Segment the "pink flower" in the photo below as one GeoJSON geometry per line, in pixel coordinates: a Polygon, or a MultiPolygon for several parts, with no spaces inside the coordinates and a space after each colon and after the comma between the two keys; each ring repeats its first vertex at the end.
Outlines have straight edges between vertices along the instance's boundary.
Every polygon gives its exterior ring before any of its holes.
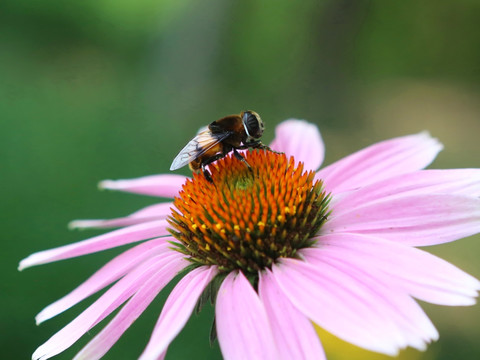
{"type": "Polygon", "coordinates": [[[74,221],[71,227],[122,227],[106,234],[73,244],[33,254],[20,263],[20,269],[82,255],[136,242],[141,242],[110,261],[77,288],[39,313],[36,320],[40,323],[55,316],[109,285],[114,284],[87,309],[35,351],[33,359],[47,359],[65,350],[90,329],[123,304],[117,314],[77,355],[77,359],[97,359],[103,356],[163,288],[183,269],[186,273],[168,297],[141,360],[163,358],[170,343],[182,329],[203,294],[215,294],[216,329],[221,350],[225,359],[318,359],[325,356],[311,321],[342,339],[369,350],[391,355],[408,346],[423,350],[429,342],[438,338],[437,330],[414,299],[449,306],[474,304],[480,282],[451,264],[418,248],[453,241],[480,232],[480,169],[422,170],[433,161],[443,145],[425,133],[397,138],[373,145],[317,171],[323,161],[324,147],[317,127],[304,121],[290,120],[279,125],[271,147],[304,162],[304,167],[285,156],[263,151],[245,154],[253,171],[231,156],[220,160],[210,167],[214,184],[197,175],[191,180],[179,175],[155,175],[132,180],[104,181],[99,185],[103,188],[176,199],[150,206],[125,217],[111,220],[74,221]]]}

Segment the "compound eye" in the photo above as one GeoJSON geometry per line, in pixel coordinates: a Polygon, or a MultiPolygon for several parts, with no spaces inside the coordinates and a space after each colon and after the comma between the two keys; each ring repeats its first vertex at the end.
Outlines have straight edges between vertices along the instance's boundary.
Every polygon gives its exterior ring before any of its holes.
{"type": "Polygon", "coordinates": [[[252,137],[257,139],[261,137],[263,133],[263,122],[255,115],[250,112],[245,112],[243,117],[243,121],[246,129],[249,135],[252,137]]]}

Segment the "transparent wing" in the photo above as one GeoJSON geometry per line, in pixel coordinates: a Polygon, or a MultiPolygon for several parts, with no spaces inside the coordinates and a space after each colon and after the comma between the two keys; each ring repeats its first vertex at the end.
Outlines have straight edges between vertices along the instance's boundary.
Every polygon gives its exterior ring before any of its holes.
{"type": "Polygon", "coordinates": [[[201,156],[213,147],[226,138],[231,135],[231,132],[226,132],[222,134],[217,134],[213,135],[208,129],[202,129],[179,153],[175,158],[172,163],[170,169],[172,171],[180,168],[188,164],[194,160],[201,156]]]}

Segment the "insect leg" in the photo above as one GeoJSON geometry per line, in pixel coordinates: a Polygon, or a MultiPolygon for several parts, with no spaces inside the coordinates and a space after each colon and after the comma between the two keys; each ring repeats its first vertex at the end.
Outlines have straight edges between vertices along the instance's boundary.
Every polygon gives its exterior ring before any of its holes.
{"type": "Polygon", "coordinates": [[[202,171],[204,176],[208,182],[213,183],[213,178],[212,180],[211,175],[209,171],[203,166],[202,167],[202,171]]]}
{"type": "Polygon", "coordinates": [[[257,142],[259,143],[251,144],[250,147],[258,149],[267,150],[274,153],[279,154],[283,154],[283,152],[278,152],[272,149],[268,146],[262,143],[263,142],[257,142]]]}
{"type": "Polygon", "coordinates": [[[206,166],[212,163],[217,160],[221,159],[221,158],[225,157],[226,154],[221,153],[213,156],[204,160],[201,165],[201,168],[203,173],[205,177],[209,182],[213,183],[213,180],[210,173],[206,168],[206,166]]]}
{"type": "Polygon", "coordinates": [[[252,171],[252,169],[251,167],[246,160],[238,151],[235,147],[233,150],[233,152],[234,156],[239,160],[245,163],[248,168],[252,171]]]}

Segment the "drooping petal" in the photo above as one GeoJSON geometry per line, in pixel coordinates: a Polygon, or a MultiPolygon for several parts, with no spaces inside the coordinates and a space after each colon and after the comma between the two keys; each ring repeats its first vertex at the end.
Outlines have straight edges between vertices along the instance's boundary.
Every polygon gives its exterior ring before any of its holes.
{"type": "Polygon", "coordinates": [[[244,275],[240,272],[232,272],[224,280],[218,292],[215,310],[217,333],[219,343],[223,356],[226,360],[255,359],[264,359],[271,360],[279,358],[274,338],[267,315],[266,311],[257,294],[244,275]]]}
{"type": "MultiPolygon", "coordinates": [[[[118,340],[131,325],[143,312],[165,285],[165,284],[171,280],[170,274],[165,277],[165,272],[158,272],[149,278],[145,283],[125,305],[108,325],[78,353],[74,360],[91,360],[100,359],[118,340]]],[[[172,319],[166,328],[160,329],[160,342],[166,342],[167,336],[169,340],[168,344],[177,334],[168,334],[172,327],[181,329],[185,324],[180,322],[178,316],[189,318],[189,307],[192,303],[195,304],[197,296],[196,293],[205,287],[217,271],[213,268],[209,269],[196,269],[183,278],[170,295],[162,314],[166,312],[174,312],[176,318],[172,319]],[[182,291],[183,298],[175,296],[175,294],[182,291]],[[167,306],[170,306],[175,309],[168,309],[167,306]]],[[[151,359],[158,359],[165,355],[166,351],[166,345],[163,351],[151,359]]],[[[161,346],[161,343],[155,343],[154,346],[161,346]]]]}
{"type": "Polygon", "coordinates": [[[288,156],[294,156],[296,161],[303,161],[306,170],[318,170],[324,159],[325,149],[324,144],[317,126],[302,120],[291,119],[283,122],[275,128],[275,138],[270,145],[271,148],[279,152],[283,152],[288,156]]]}
{"type": "Polygon", "coordinates": [[[366,234],[414,246],[424,246],[444,243],[466,237],[480,232],[480,199],[463,195],[433,194],[425,195],[408,195],[399,197],[380,199],[357,205],[342,213],[336,215],[335,208],[347,209],[349,196],[342,198],[336,204],[330,219],[323,225],[322,234],[346,233],[366,234]]]}
{"type": "Polygon", "coordinates": [[[75,243],[35,253],[22,260],[19,266],[19,271],[29,267],[92,253],[116,247],[130,243],[162,236],[169,235],[167,228],[168,224],[166,220],[157,220],[120,229],[85,240],[75,243]]]}
{"type": "Polygon", "coordinates": [[[320,340],[311,322],[300,312],[293,306],[277,285],[274,278],[269,270],[260,273],[259,282],[259,296],[266,310],[278,348],[278,352],[284,360],[295,359],[325,359],[325,354],[320,342],[320,340]]]}
{"type": "Polygon", "coordinates": [[[340,201],[335,202],[335,213],[338,214],[348,211],[363,204],[379,200],[385,201],[387,198],[431,194],[452,194],[476,197],[480,197],[480,169],[452,169],[450,170],[423,170],[398,176],[380,181],[344,195],[340,201]]]}
{"type": "Polygon", "coordinates": [[[69,225],[70,229],[100,228],[123,227],[166,218],[171,214],[171,207],[173,207],[173,203],[169,202],[156,204],[144,208],[126,217],[113,219],[105,219],[78,220],[72,221],[69,225]]]}
{"type": "Polygon", "coordinates": [[[438,332],[429,319],[417,303],[400,288],[393,286],[376,272],[372,272],[362,266],[358,266],[347,259],[342,258],[340,252],[334,253],[329,247],[318,249],[306,249],[302,250],[302,255],[315,266],[320,265],[329,264],[370,289],[371,293],[376,297],[377,301],[371,304],[379,314],[382,314],[385,322],[390,321],[396,329],[402,340],[401,347],[410,346],[420,350],[425,350],[427,343],[438,339],[438,332]]]}
{"type": "Polygon", "coordinates": [[[78,340],[85,333],[102,320],[134,294],[145,282],[160,271],[165,277],[165,283],[171,280],[175,275],[179,271],[187,265],[181,254],[171,251],[168,256],[161,255],[151,258],[132,271],[114,285],[97,300],[77,317],[37,349],[32,356],[32,360],[47,359],[65,350],[78,340]]]}
{"type": "Polygon", "coordinates": [[[385,316],[384,311],[377,311],[376,303],[382,300],[366,286],[329,264],[312,265],[304,261],[292,259],[282,259],[280,263],[271,267],[276,281],[283,292],[297,309],[317,324],[338,337],[366,349],[390,355],[396,355],[399,349],[407,345],[406,341],[390,318],[385,316]]]}
{"type": "Polygon", "coordinates": [[[98,291],[109,285],[119,279],[144,260],[165,252],[171,251],[169,248],[170,244],[163,238],[159,239],[154,239],[136,246],[124,252],[113,259],[106,264],[83,283],[71,292],[65,296],[43,309],[36,317],[37,325],[61,313],[98,291]]]}
{"type": "Polygon", "coordinates": [[[363,235],[353,234],[324,235],[319,239],[320,249],[309,249],[306,253],[340,259],[366,271],[396,290],[403,291],[421,300],[435,304],[456,306],[461,305],[472,305],[480,288],[480,281],[447,262],[433,255],[421,250],[390,241],[363,235]]]}
{"type": "Polygon", "coordinates": [[[438,153],[443,147],[437,140],[433,138],[427,133],[424,132],[419,134],[401,137],[377,143],[344,158],[318,171],[316,178],[323,180],[326,191],[336,193],[356,189],[394,176],[419,170],[424,168],[432,162],[438,153]]]}
{"type": "Polygon", "coordinates": [[[99,183],[99,188],[104,189],[115,190],[160,197],[171,198],[177,195],[187,178],[186,176],[169,174],[170,175],[154,175],[133,179],[111,180],[105,180],[99,183]]]}
{"type": "Polygon", "coordinates": [[[217,268],[213,266],[211,267],[200,267],[193,270],[188,274],[178,283],[169,296],[165,304],[161,314],[146,348],[138,360],[156,360],[164,353],[171,342],[178,334],[185,325],[190,316],[193,311],[198,299],[206,287],[218,272],[217,268]]]}

